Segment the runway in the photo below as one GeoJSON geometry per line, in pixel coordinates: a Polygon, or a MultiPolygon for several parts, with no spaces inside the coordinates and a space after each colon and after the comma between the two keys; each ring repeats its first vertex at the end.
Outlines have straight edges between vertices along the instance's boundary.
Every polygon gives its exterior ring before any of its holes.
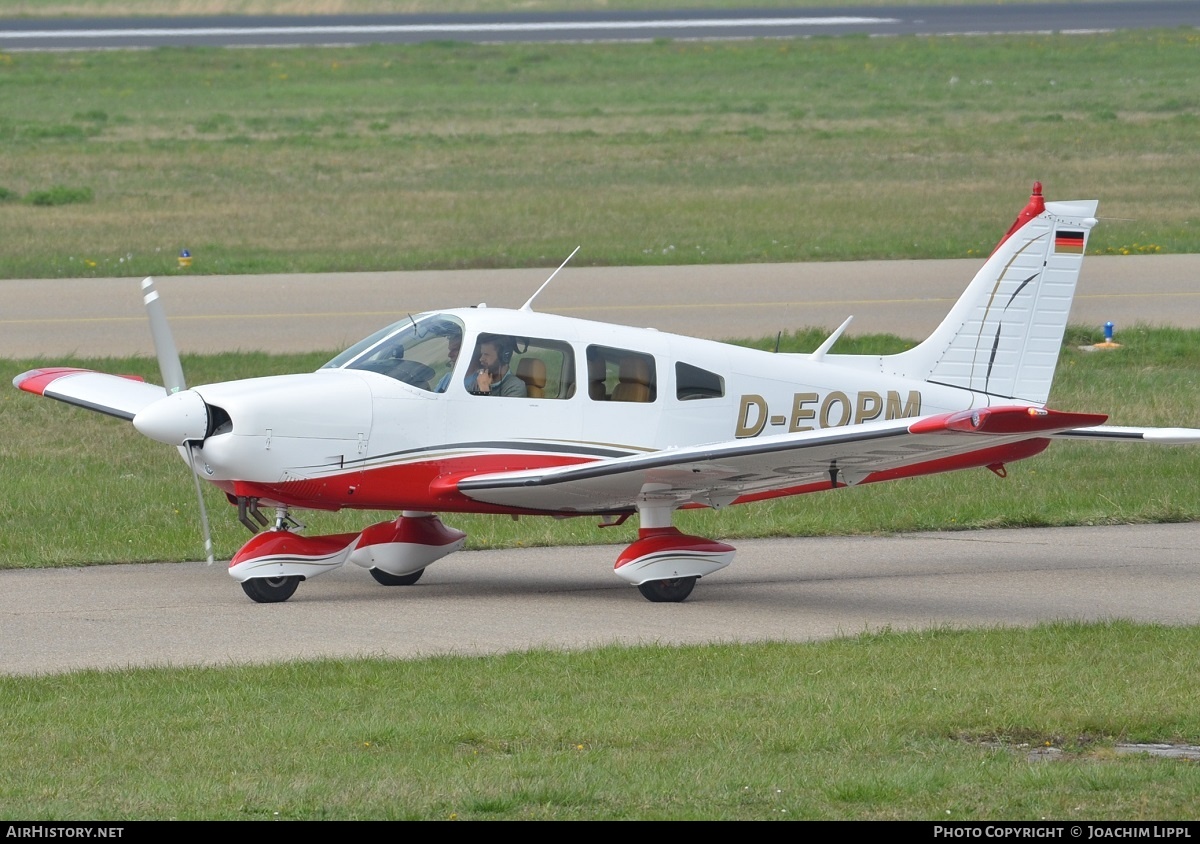
{"type": "Polygon", "coordinates": [[[324,657],[380,656],[410,658],[437,654],[474,654],[535,648],[578,649],[614,643],[688,644],[714,642],[811,641],[889,627],[894,630],[1034,624],[1042,621],[1123,619],[1170,624],[1195,624],[1200,603],[1200,524],[984,531],[867,537],[735,541],[739,558],[727,569],[701,581],[690,599],[682,604],[651,604],[610,573],[618,547],[553,548],[457,553],[431,567],[417,586],[379,587],[365,570],[352,566],[306,583],[286,604],[253,605],[219,564],[210,568],[201,563],[114,566],[0,572],[0,615],[5,633],[0,659],[0,673],[25,675],[93,668],[246,664],[324,657]]]}
{"type": "Polygon", "coordinates": [[[856,35],[875,36],[1082,32],[1200,25],[1200,10],[1189,0],[1118,0],[1107,2],[1066,2],[1009,5],[848,7],[797,10],[696,10],[541,12],[498,14],[436,14],[170,17],[148,18],[27,18],[0,20],[0,50],[120,49],[171,46],[239,47],[401,44],[451,40],[479,43],[625,41],[660,39],[719,39],[856,35]]]}

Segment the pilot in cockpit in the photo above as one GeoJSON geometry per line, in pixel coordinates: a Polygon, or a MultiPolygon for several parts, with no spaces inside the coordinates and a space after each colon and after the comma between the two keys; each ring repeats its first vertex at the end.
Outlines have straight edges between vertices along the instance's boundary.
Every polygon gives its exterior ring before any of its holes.
{"type": "Polygon", "coordinates": [[[514,338],[504,335],[486,335],[480,335],[478,360],[479,368],[467,375],[466,386],[469,392],[476,395],[494,395],[510,397],[528,397],[527,385],[511,371],[510,365],[516,346],[514,338]]]}
{"type": "Polygon", "coordinates": [[[454,325],[446,333],[448,346],[447,353],[449,361],[449,368],[439,381],[434,392],[444,393],[449,386],[453,371],[461,351],[463,339],[461,329],[454,325]]]}

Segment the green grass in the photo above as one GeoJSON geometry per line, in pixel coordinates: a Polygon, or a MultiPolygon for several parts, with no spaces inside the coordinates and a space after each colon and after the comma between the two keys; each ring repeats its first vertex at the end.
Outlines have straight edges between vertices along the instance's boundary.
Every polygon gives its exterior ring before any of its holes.
{"type": "Polygon", "coordinates": [[[1079,36],[864,38],[576,45],[427,45],[313,50],[166,50],[0,54],[0,186],[22,196],[64,185],[92,190],[91,202],[47,207],[0,202],[0,277],[162,274],[175,271],[174,256],[190,248],[194,274],[450,267],[551,265],[581,242],[583,264],[705,263],[960,256],[986,253],[1035,178],[1044,180],[1049,198],[1100,198],[1103,222],[1091,240],[1094,252],[1149,248],[1167,252],[1200,252],[1194,197],[1200,194],[1200,77],[1190,71],[1200,56],[1200,35],[1180,30],[1079,36]]]}
{"type": "Polygon", "coordinates": [[[82,203],[90,203],[94,197],[91,188],[55,185],[47,190],[32,192],[24,197],[24,201],[31,205],[46,207],[82,203]]]}
{"type": "MultiPolygon", "coordinates": [[[[997,527],[1189,521],[1200,518],[1200,451],[1194,448],[1062,442],[1037,458],[1012,465],[1004,481],[981,469],[728,508],[678,513],[677,524],[688,532],[724,538],[825,535],[997,527]]],[[[32,567],[113,562],[195,559],[202,553],[194,493],[188,470],[174,450],[144,439],[126,423],[8,389],[0,390],[0,462],[5,466],[5,482],[0,492],[0,567],[32,567]]],[[[1200,330],[1124,328],[1121,352],[1083,353],[1075,346],[1100,339],[1099,334],[1072,328],[1062,355],[1050,404],[1056,408],[1110,413],[1113,424],[1199,427],[1200,330]]],[[[636,518],[620,528],[597,530],[595,520],[452,515],[445,520],[469,533],[468,547],[483,548],[631,542],[636,536],[636,518]]],[[[192,384],[315,369],[331,355],[317,353],[297,356],[233,355],[186,357],[183,363],[192,384]]],[[[223,496],[211,488],[207,493],[217,553],[228,559],[248,536],[223,496]]],[[[395,514],[348,511],[340,514],[302,513],[312,534],[352,531],[395,514]]],[[[56,362],[159,380],[156,363],[148,359],[56,362]]],[[[873,336],[840,340],[837,351],[849,353],[886,353],[911,345],[895,337],[873,336]]],[[[785,336],[782,351],[811,351],[828,335],[821,329],[785,336]]],[[[6,380],[39,362],[6,362],[0,375],[6,380]]],[[[776,342],[771,337],[752,344],[770,348],[776,342]]]]}
{"type": "Polygon", "coordinates": [[[1194,684],[1200,629],[1119,624],[1045,625],[1029,630],[885,632],[814,644],[754,644],[675,648],[613,647],[577,653],[535,652],[404,661],[330,661],[251,667],[121,670],[32,678],[2,678],[0,817],[8,819],[704,819],[1194,819],[1200,768],[1195,762],[1114,755],[1114,742],[1200,743],[1194,684]],[[1064,752],[1053,761],[1032,761],[1030,749],[1051,746],[1064,752]]]}

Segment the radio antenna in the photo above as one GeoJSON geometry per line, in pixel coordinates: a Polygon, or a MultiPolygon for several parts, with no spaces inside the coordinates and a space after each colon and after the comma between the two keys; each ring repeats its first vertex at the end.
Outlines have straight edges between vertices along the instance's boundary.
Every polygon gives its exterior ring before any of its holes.
{"type": "Polygon", "coordinates": [[[541,292],[566,265],[574,256],[578,251],[582,247],[578,246],[547,279],[521,308],[522,311],[532,311],[532,303],[541,292]]]}

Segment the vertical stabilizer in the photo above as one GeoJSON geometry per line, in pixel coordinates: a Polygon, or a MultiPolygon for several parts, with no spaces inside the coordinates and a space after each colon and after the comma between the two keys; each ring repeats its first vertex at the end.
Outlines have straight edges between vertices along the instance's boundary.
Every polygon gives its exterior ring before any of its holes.
{"type": "Polygon", "coordinates": [[[1095,224],[1096,200],[1044,203],[1040,183],[1035,183],[1031,200],[942,323],[927,340],[912,350],[883,359],[886,369],[903,376],[977,391],[1001,398],[1044,404],[1048,397],[1089,233],[1095,224]]]}

